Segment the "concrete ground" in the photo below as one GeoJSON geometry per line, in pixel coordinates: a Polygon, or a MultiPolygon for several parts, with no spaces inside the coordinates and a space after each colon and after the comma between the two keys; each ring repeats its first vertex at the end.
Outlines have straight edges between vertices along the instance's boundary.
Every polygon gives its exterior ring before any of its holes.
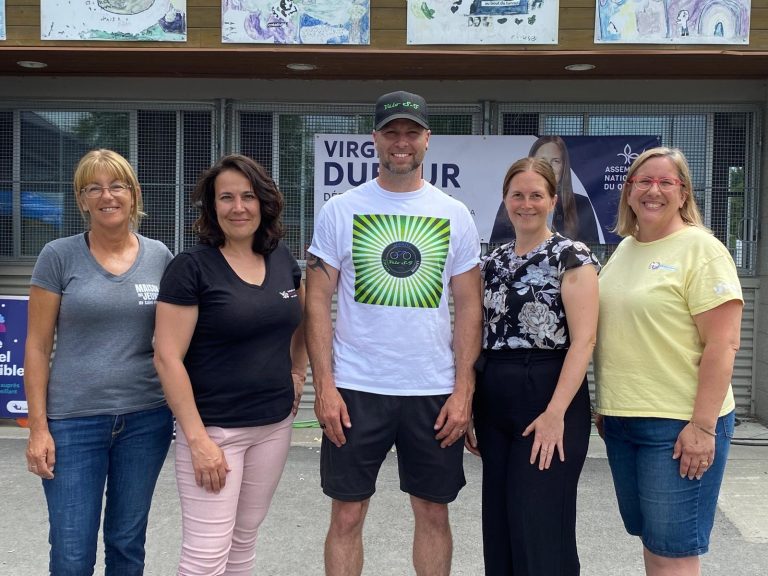
{"type": "MultiPolygon", "coordinates": [[[[322,576],[323,543],[331,504],[319,489],[319,428],[296,429],[288,462],[269,515],[261,531],[257,551],[257,566],[254,574],[261,576],[322,576]]],[[[704,576],[768,576],[768,448],[734,445],[732,449],[711,542],[711,552],[703,557],[704,576]]],[[[39,480],[26,471],[24,456],[26,432],[8,424],[0,426],[0,486],[3,492],[0,519],[0,573],[4,576],[41,576],[47,574],[47,521],[43,494],[39,480]]],[[[579,549],[584,576],[643,576],[640,542],[625,533],[618,512],[602,440],[594,434],[580,484],[578,524],[579,549]]],[[[365,528],[365,575],[414,575],[410,559],[412,521],[407,498],[398,488],[396,456],[393,452],[383,467],[365,528]]],[[[180,513],[173,471],[172,449],[157,486],[148,532],[146,570],[148,576],[173,576],[180,548],[180,513]]],[[[454,535],[454,576],[478,576],[483,573],[480,519],[480,461],[468,453],[464,456],[468,484],[450,508],[454,535]]],[[[753,422],[744,422],[736,429],[737,438],[758,438],[768,443],[768,428],[753,422]]],[[[103,574],[102,552],[95,573],[103,574]]],[[[298,420],[312,418],[311,412],[301,412],[298,420]]]]}

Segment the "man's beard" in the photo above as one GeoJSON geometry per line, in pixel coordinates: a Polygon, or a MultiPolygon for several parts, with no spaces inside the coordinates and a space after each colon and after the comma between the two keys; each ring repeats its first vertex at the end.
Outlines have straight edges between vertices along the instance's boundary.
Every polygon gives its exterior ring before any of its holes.
{"type": "Polygon", "coordinates": [[[380,158],[380,167],[393,174],[406,175],[420,169],[422,161],[423,160],[416,155],[414,155],[411,162],[406,165],[402,165],[394,166],[392,161],[389,159],[384,160],[380,158]]]}

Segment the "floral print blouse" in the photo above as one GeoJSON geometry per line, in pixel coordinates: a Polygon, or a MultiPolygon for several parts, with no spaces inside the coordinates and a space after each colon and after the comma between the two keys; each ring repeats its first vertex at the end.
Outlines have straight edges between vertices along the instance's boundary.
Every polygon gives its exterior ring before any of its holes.
{"type": "Polygon", "coordinates": [[[555,232],[551,237],[524,256],[517,256],[514,251],[514,241],[498,248],[485,257],[482,264],[482,274],[484,281],[483,311],[484,319],[483,350],[502,350],[526,348],[563,349],[569,347],[570,342],[565,313],[560,290],[562,277],[567,270],[586,265],[594,265],[599,272],[600,264],[585,244],[568,239],[555,232]]]}

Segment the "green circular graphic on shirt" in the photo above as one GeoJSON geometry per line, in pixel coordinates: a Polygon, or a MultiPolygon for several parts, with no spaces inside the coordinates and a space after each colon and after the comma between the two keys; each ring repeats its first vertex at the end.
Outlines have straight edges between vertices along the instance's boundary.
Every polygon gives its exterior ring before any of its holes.
{"type": "Polygon", "coordinates": [[[354,297],[356,302],[367,304],[399,307],[438,308],[443,294],[443,274],[446,264],[450,241],[451,225],[450,219],[422,216],[379,214],[358,214],[353,216],[352,245],[352,258],[354,270],[354,297]]]}
{"type": "Polygon", "coordinates": [[[421,262],[421,253],[415,245],[409,242],[399,241],[389,244],[382,252],[381,259],[384,269],[391,275],[397,278],[405,278],[414,274],[420,266],[421,262]]]}

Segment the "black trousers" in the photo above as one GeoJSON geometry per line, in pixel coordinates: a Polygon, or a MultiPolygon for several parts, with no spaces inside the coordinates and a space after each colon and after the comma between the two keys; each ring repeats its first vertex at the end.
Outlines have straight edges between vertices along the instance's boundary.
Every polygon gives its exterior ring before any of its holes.
{"type": "Polygon", "coordinates": [[[581,573],[575,535],[577,486],[586,456],[591,426],[588,387],[586,377],[565,415],[564,428],[565,462],[561,462],[556,452],[548,470],[539,470],[538,463],[529,464],[534,435],[521,436],[526,427],[546,409],[556,386],[566,351],[530,349],[499,352],[485,352],[478,363],[477,384],[474,400],[475,429],[483,462],[482,517],[485,571],[486,576],[573,576],[581,573]]]}

